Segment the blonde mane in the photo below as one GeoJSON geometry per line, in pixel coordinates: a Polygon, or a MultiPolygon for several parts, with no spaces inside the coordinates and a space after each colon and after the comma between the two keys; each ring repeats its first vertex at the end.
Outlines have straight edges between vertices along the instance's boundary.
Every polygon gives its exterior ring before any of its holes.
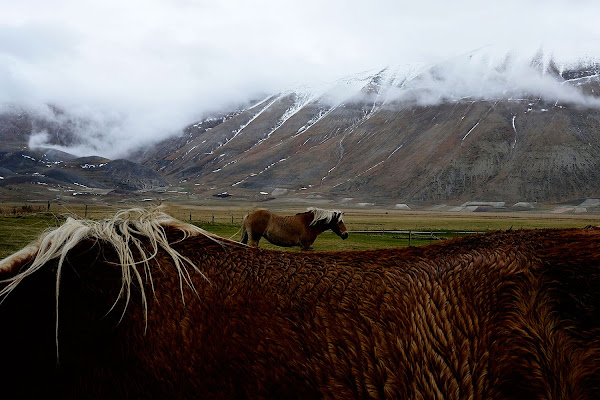
{"type": "Polygon", "coordinates": [[[208,281],[204,274],[190,260],[173,249],[168,241],[164,227],[169,226],[180,230],[184,235],[183,239],[200,234],[207,236],[218,242],[223,240],[197,227],[180,222],[157,208],[147,209],[135,208],[118,212],[114,217],[102,221],[80,220],[69,218],[64,224],[57,228],[44,233],[34,242],[18,252],[0,262],[0,270],[13,268],[28,259],[33,258],[28,267],[14,276],[0,282],[8,284],[0,292],[0,299],[4,299],[24,279],[39,270],[51,260],[58,259],[56,275],[56,340],[58,360],[58,305],[62,266],[68,252],[83,240],[88,239],[106,242],[113,246],[118,256],[122,272],[122,283],[120,292],[109,313],[121,299],[125,299],[124,313],[131,296],[131,283],[135,281],[139,284],[146,321],[148,305],[142,276],[136,267],[142,265],[153,290],[154,290],[149,262],[156,257],[160,249],[164,250],[172,259],[180,278],[180,288],[183,300],[183,286],[184,282],[195,292],[186,264],[191,267],[208,281]],[[137,250],[139,261],[134,255],[132,249],[137,250]]]}
{"type": "Polygon", "coordinates": [[[313,213],[313,219],[309,226],[312,226],[320,221],[324,221],[326,224],[330,223],[333,219],[337,219],[338,222],[343,222],[343,213],[339,210],[327,210],[311,207],[306,210],[313,213]]]}

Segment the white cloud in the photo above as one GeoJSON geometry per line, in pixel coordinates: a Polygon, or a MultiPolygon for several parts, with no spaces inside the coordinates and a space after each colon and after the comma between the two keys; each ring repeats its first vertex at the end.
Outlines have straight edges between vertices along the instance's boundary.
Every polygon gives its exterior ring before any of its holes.
{"type": "Polygon", "coordinates": [[[497,48],[484,48],[466,55],[449,59],[439,64],[422,66],[399,75],[396,80],[403,83],[391,88],[387,96],[391,100],[403,100],[423,105],[436,104],[443,101],[459,101],[463,99],[487,99],[491,100],[502,99],[542,98],[546,101],[581,105],[588,107],[600,107],[600,99],[584,93],[575,86],[565,82],[556,73],[561,73],[565,67],[558,64],[549,56],[540,51],[536,55],[502,51],[497,48]],[[539,58],[540,65],[531,62],[534,55],[539,58]],[[553,73],[550,67],[559,69],[553,73]]]}
{"type": "Polygon", "coordinates": [[[92,122],[80,133],[87,135],[103,155],[113,156],[150,138],[164,137],[206,112],[265,92],[282,90],[303,82],[329,81],[360,71],[391,65],[414,63],[440,63],[483,46],[501,46],[532,54],[542,46],[558,60],[569,60],[579,57],[598,57],[600,34],[596,19],[600,12],[600,3],[594,1],[550,0],[543,2],[509,0],[491,3],[471,0],[411,2],[387,0],[357,1],[222,0],[218,1],[171,0],[92,1],[88,0],[24,1],[3,3],[0,18],[0,102],[53,103],[90,118],[92,122]],[[97,136],[104,134],[110,140],[98,141],[97,136]]]}

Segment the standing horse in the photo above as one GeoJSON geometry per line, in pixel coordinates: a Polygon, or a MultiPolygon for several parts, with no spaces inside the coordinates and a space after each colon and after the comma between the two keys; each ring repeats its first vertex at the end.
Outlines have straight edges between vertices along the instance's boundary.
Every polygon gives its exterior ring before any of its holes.
{"type": "Polygon", "coordinates": [[[302,250],[308,250],[319,234],[327,230],[331,230],[345,240],[348,236],[343,220],[343,213],[338,210],[325,210],[317,208],[309,208],[308,211],[291,216],[280,216],[265,210],[258,210],[246,216],[243,221],[241,242],[257,248],[261,237],[265,237],[270,243],[284,247],[300,246],[302,250]]]}
{"type": "Polygon", "coordinates": [[[582,229],[493,232],[422,247],[341,252],[284,252],[259,249],[222,239],[160,213],[133,210],[99,222],[71,220],[0,263],[0,388],[3,398],[218,399],[383,399],[598,399],[600,392],[600,229],[582,229]]]}

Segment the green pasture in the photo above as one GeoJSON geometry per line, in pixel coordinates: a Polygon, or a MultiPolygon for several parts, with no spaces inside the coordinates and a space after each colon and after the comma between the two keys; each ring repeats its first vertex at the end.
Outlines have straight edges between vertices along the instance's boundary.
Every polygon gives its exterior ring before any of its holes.
{"type": "Polygon", "coordinates": [[[19,250],[39,236],[44,230],[55,228],[64,222],[64,218],[48,213],[38,213],[34,214],[17,216],[4,216],[0,217],[0,260],[19,250]]]}
{"type": "MultiPolygon", "coordinates": [[[[348,240],[343,240],[331,232],[326,232],[319,236],[312,247],[317,251],[361,250],[366,249],[408,246],[410,230],[410,245],[423,245],[476,232],[483,232],[496,230],[582,227],[589,225],[600,225],[600,215],[595,214],[583,215],[567,215],[512,213],[468,213],[411,212],[376,210],[345,210],[344,221],[350,233],[348,240]]],[[[119,209],[129,208],[131,206],[121,204],[117,206],[95,205],[87,208],[83,205],[71,205],[67,208],[55,206],[49,211],[18,214],[12,211],[0,214],[0,260],[20,249],[36,238],[45,230],[59,226],[68,216],[93,219],[101,219],[111,216],[119,209]]],[[[253,206],[233,207],[214,207],[167,205],[166,211],[180,220],[191,223],[222,237],[238,241],[241,235],[241,223],[244,215],[254,210],[253,206]]],[[[273,211],[288,215],[304,210],[290,208],[273,211]]],[[[272,249],[282,249],[261,239],[260,247],[272,249]]],[[[295,248],[282,250],[299,250],[295,248]]]]}
{"type": "MultiPolygon", "coordinates": [[[[406,231],[401,233],[395,232],[351,232],[348,239],[343,240],[331,231],[328,231],[321,234],[312,246],[315,251],[363,250],[370,249],[409,246],[409,235],[406,231]]],[[[437,241],[459,236],[463,236],[467,233],[451,231],[437,231],[432,234],[428,232],[411,232],[410,236],[410,245],[420,245],[434,243],[437,241]]],[[[194,224],[208,231],[228,239],[239,241],[241,237],[241,227],[237,225],[218,223],[196,223],[194,224]]],[[[270,244],[264,237],[259,244],[260,248],[294,251],[300,250],[297,248],[284,248],[270,244]]]]}

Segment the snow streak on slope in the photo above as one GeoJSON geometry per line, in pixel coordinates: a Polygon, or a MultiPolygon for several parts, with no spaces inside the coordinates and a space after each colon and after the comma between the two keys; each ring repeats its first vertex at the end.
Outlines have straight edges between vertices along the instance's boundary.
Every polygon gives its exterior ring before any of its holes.
{"type": "Polygon", "coordinates": [[[314,96],[308,93],[296,93],[296,98],[294,103],[291,107],[287,109],[279,120],[276,125],[266,136],[262,138],[247,151],[251,150],[270,138],[272,134],[284,125],[287,120],[288,120],[296,114],[312,101],[314,100],[314,96]]]}
{"type": "Polygon", "coordinates": [[[248,175],[248,176],[237,182],[231,185],[231,187],[234,187],[242,183],[255,176],[257,176],[265,172],[273,167],[278,164],[287,160],[287,158],[283,158],[278,161],[272,163],[268,165],[262,170],[257,173],[252,173],[248,175]]]}
{"type": "Polygon", "coordinates": [[[467,137],[481,122],[485,120],[485,119],[494,108],[497,105],[498,101],[496,101],[488,110],[478,121],[464,136],[462,139],[463,142],[467,137]]]}
{"type": "Polygon", "coordinates": [[[480,124],[481,120],[479,120],[464,136],[462,139],[463,142],[471,132],[480,124]]]}
{"type": "Polygon", "coordinates": [[[333,186],[333,188],[337,187],[343,184],[351,181],[367,173],[377,167],[381,165],[386,161],[384,160],[382,160],[369,168],[366,170],[356,175],[355,177],[351,178],[348,179],[344,182],[339,183],[333,186]]]}
{"type": "Polygon", "coordinates": [[[284,96],[282,95],[278,95],[256,114],[246,123],[240,126],[240,128],[231,132],[235,134],[231,137],[232,138],[227,139],[223,145],[227,144],[229,142],[234,139],[248,126],[255,120],[264,112],[269,108],[276,102],[284,96]]]}
{"type": "Polygon", "coordinates": [[[392,156],[399,150],[403,147],[404,144],[402,144],[396,148],[386,159],[386,160],[390,158],[392,156]]]}
{"type": "Polygon", "coordinates": [[[331,106],[333,107],[324,108],[320,109],[318,114],[310,120],[295,133],[292,137],[293,138],[297,137],[305,132],[321,120],[326,117],[334,110],[338,107],[336,106],[331,106]]]}
{"type": "Polygon", "coordinates": [[[251,110],[261,105],[266,102],[273,97],[271,96],[273,95],[269,95],[262,100],[254,104],[247,108],[241,110],[242,112],[251,110]]]}
{"type": "Polygon", "coordinates": [[[516,145],[517,141],[517,132],[515,124],[516,116],[517,115],[513,115],[512,121],[512,125],[515,135],[514,141],[511,146],[511,149],[514,149],[516,145]]]}
{"type": "Polygon", "coordinates": [[[600,74],[593,74],[591,75],[569,79],[567,79],[562,83],[569,83],[574,84],[578,86],[583,84],[588,83],[593,80],[600,77],[600,74]]]}

